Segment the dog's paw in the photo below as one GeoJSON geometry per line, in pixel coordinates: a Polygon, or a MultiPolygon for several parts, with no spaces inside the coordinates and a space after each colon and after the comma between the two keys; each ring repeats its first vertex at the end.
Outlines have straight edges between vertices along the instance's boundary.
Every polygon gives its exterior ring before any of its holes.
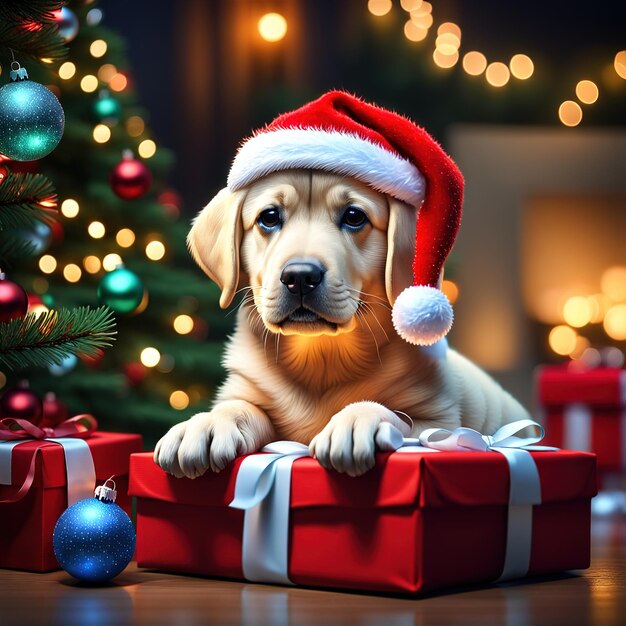
{"type": "Polygon", "coordinates": [[[333,416],[325,428],[317,435],[312,440],[309,447],[311,454],[316,457],[320,464],[327,469],[334,469],[352,476],[359,476],[372,468],[375,463],[375,438],[380,424],[384,422],[390,422],[396,426],[400,420],[394,413],[382,405],[374,402],[359,402],[349,405],[333,416]]]}
{"type": "Polygon", "coordinates": [[[205,473],[209,468],[215,472],[219,472],[238,455],[248,452],[249,445],[233,417],[223,414],[218,407],[212,411],[197,414],[185,422],[176,425],[158,442],[154,452],[154,460],[161,468],[177,477],[195,478],[205,473]]]}

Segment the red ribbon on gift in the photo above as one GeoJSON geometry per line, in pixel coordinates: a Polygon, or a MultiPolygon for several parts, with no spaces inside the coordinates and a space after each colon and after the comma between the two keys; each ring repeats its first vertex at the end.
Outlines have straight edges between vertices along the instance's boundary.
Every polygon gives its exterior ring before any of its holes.
{"type": "MultiPolygon", "coordinates": [[[[97,430],[98,422],[91,414],[80,414],[62,422],[54,428],[47,427],[41,428],[25,419],[7,417],[0,420],[0,441],[37,440],[44,440],[54,438],[79,438],[84,439],[97,430]]],[[[17,494],[10,498],[0,500],[0,503],[12,503],[21,500],[28,492],[34,480],[37,455],[45,444],[34,450],[27,475],[17,494]]],[[[54,442],[49,445],[56,445],[54,442]]]]}

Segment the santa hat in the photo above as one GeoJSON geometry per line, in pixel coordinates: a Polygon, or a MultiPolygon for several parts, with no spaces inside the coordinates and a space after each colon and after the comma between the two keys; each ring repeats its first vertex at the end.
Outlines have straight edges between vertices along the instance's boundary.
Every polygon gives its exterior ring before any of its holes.
{"type": "Polygon", "coordinates": [[[447,334],[453,322],[452,308],[447,298],[438,288],[442,267],[455,239],[460,222],[463,191],[463,177],[453,161],[426,131],[401,115],[367,103],[345,92],[332,91],[294,111],[283,114],[243,143],[234,159],[228,178],[228,186],[233,192],[270,173],[290,169],[317,169],[353,177],[414,207],[418,212],[415,255],[413,261],[414,285],[402,291],[393,304],[392,319],[397,332],[408,342],[419,345],[431,345],[447,334]]]}

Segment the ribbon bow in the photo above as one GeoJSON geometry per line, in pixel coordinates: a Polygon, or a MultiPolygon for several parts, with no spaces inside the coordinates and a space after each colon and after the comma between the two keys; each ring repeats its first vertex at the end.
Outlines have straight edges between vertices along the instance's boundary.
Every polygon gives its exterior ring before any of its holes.
{"type": "MultiPolygon", "coordinates": [[[[490,437],[472,429],[461,426],[453,431],[442,429],[428,429],[422,432],[419,438],[404,438],[398,429],[386,422],[380,424],[375,437],[376,447],[382,451],[395,451],[401,453],[422,453],[444,451],[494,451],[502,454],[509,464],[510,481],[507,540],[503,570],[498,582],[525,576],[529,567],[532,537],[532,506],[541,503],[540,479],[536,465],[528,451],[550,451],[558,448],[534,445],[544,437],[543,427],[533,420],[525,419],[505,425],[490,437]],[[534,434],[525,438],[518,435],[527,428],[533,428],[534,434]]],[[[236,482],[234,499],[228,506],[245,510],[242,549],[242,567],[244,576],[247,580],[293,585],[288,576],[288,550],[291,467],[297,459],[310,455],[308,447],[296,442],[280,441],[269,444],[261,450],[265,453],[247,456],[240,466],[236,482]]]]}
{"type": "MultiPolygon", "coordinates": [[[[64,449],[67,478],[68,506],[79,500],[92,495],[95,482],[95,470],[89,446],[83,439],[87,437],[97,429],[97,421],[92,415],[82,414],[63,421],[54,428],[45,427],[41,428],[25,419],[9,417],[0,419],[0,485],[12,485],[12,456],[13,448],[27,441],[37,440],[61,445],[64,449]]],[[[0,501],[0,503],[18,502],[27,494],[34,480],[37,455],[45,444],[34,450],[26,477],[18,492],[15,496],[0,501]]]]}

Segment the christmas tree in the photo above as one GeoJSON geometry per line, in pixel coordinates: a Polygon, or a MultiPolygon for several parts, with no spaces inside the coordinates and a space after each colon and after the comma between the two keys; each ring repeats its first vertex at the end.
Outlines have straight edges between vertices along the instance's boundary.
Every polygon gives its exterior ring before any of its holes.
{"type": "MultiPolygon", "coordinates": [[[[124,51],[124,42],[103,26],[103,16],[96,4],[76,2],[55,14],[56,26],[68,50],[65,58],[38,51],[35,56],[53,61],[34,68],[30,75],[56,93],[65,111],[65,133],[58,147],[47,158],[33,163],[31,167],[55,182],[58,191],[59,223],[48,232],[21,232],[22,241],[35,253],[21,261],[15,276],[31,295],[31,305],[50,308],[52,316],[60,308],[106,305],[116,313],[117,335],[114,350],[93,352],[77,360],[72,354],[48,368],[32,368],[19,372],[39,395],[51,390],[75,412],[92,412],[108,429],[143,432],[149,446],[172,424],[206,407],[221,374],[220,360],[222,340],[233,321],[219,310],[217,289],[194,268],[186,249],[187,220],[180,218],[180,198],[164,179],[173,155],[155,144],[146,122],[148,115],[140,106],[124,51]]],[[[60,2],[40,2],[41,9],[58,9],[60,2]]]]}

